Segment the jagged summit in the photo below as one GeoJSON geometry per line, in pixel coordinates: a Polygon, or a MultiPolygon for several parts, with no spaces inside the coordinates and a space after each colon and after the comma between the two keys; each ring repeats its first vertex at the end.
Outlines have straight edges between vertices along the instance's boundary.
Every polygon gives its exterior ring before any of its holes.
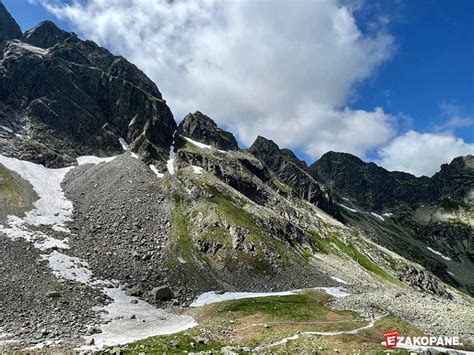
{"type": "Polygon", "coordinates": [[[233,134],[229,132],[225,131],[218,127],[216,123],[209,117],[198,111],[194,113],[189,113],[180,124],[178,128],[179,132],[183,135],[198,141],[204,143],[214,146],[219,149],[228,150],[238,150],[238,144],[233,134]]]}
{"type": "Polygon", "coordinates": [[[0,45],[1,42],[13,39],[17,39],[22,38],[23,34],[20,27],[2,3],[0,1],[0,45]]]}
{"type": "Polygon", "coordinates": [[[289,186],[302,198],[317,206],[331,215],[338,219],[342,219],[338,208],[334,203],[328,190],[320,184],[311,176],[306,164],[297,158],[292,151],[285,149],[280,149],[276,143],[259,135],[256,140],[248,150],[259,159],[274,172],[279,179],[289,186]]]}
{"type": "Polygon", "coordinates": [[[77,155],[92,155],[105,156],[120,153],[123,147],[118,140],[123,139],[133,151],[139,154],[147,162],[161,166],[165,165],[176,128],[176,123],[170,110],[157,87],[142,71],[122,57],[112,55],[109,51],[90,41],[81,40],[74,34],[62,30],[49,20],[26,32],[24,37],[9,43],[3,50],[3,59],[0,63],[0,100],[4,103],[0,108],[0,126],[14,128],[14,134],[0,136],[0,150],[6,155],[21,157],[50,166],[61,166],[73,164],[77,155]]]}
{"type": "Polygon", "coordinates": [[[66,39],[74,34],[65,31],[56,26],[54,22],[48,20],[42,22],[37,26],[25,32],[24,36],[23,41],[34,46],[46,49],[55,45],[66,39]]]}

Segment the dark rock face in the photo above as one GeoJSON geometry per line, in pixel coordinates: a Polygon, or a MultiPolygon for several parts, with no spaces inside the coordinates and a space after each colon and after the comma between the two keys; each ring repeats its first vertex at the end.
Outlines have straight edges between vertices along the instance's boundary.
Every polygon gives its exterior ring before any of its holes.
{"type": "Polygon", "coordinates": [[[289,186],[294,190],[295,194],[315,205],[336,218],[342,219],[338,208],[334,203],[328,191],[311,176],[305,162],[299,160],[292,151],[285,149],[281,149],[274,142],[263,137],[259,136],[250,148],[249,151],[259,159],[283,182],[289,186]]]}
{"type": "Polygon", "coordinates": [[[442,196],[457,199],[461,199],[467,197],[474,189],[474,155],[469,155],[467,156],[454,158],[451,163],[442,165],[440,171],[433,176],[432,179],[436,184],[442,196]]]}
{"type": "Polygon", "coordinates": [[[363,207],[375,210],[381,210],[385,207],[389,208],[404,203],[431,203],[439,199],[438,188],[432,180],[426,177],[419,178],[405,172],[390,172],[372,163],[367,163],[356,157],[347,153],[328,152],[309,167],[314,178],[323,183],[329,188],[335,191],[343,197],[353,198],[363,207]]]}
{"type": "Polygon", "coordinates": [[[238,150],[238,144],[232,133],[220,129],[212,119],[198,111],[188,114],[180,124],[178,129],[181,134],[192,139],[215,147],[224,150],[238,150]]]}
{"type": "Polygon", "coordinates": [[[21,38],[23,34],[19,26],[6,9],[4,5],[0,2],[0,49],[1,47],[1,42],[13,39],[21,38]]]}
{"type": "Polygon", "coordinates": [[[132,150],[140,154],[145,161],[163,165],[166,160],[176,126],[171,112],[155,84],[136,67],[121,57],[116,56],[92,42],[80,40],[75,34],[63,31],[47,20],[26,33],[22,42],[16,40],[7,42],[0,65],[0,124],[11,128],[22,137],[12,135],[6,138],[0,138],[0,153],[30,160],[50,166],[70,165],[78,155],[94,155],[103,156],[122,152],[119,138],[124,138],[132,150]]]}

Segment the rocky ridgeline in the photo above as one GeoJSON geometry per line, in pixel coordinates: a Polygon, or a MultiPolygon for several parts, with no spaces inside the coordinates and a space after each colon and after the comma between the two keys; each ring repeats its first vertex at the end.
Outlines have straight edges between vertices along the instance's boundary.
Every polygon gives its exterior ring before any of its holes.
{"type": "Polygon", "coordinates": [[[313,176],[342,197],[350,198],[356,201],[361,206],[370,210],[383,211],[398,207],[403,204],[415,205],[436,203],[443,198],[465,199],[474,189],[474,156],[459,157],[454,159],[450,164],[443,164],[440,171],[431,178],[423,176],[419,178],[405,172],[389,171],[372,163],[367,163],[356,157],[347,153],[328,152],[309,167],[313,176]]]}

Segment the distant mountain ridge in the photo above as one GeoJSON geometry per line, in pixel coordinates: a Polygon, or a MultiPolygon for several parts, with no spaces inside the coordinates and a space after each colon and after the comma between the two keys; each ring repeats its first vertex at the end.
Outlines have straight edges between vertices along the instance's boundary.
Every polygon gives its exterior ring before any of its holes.
{"type": "Polygon", "coordinates": [[[316,180],[320,181],[342,197],[351,198],[357,201],[360,205],[372,210],[381,211],[391,208],[400,204],[416,204],[433,203],[444,197],[463,199],[474,189],[474,179],[473,156],[459,157],[454,159],[451,163],[442,165],[440,171],[430,178],[424,176],[418,177],[405,172],[389,171],[372,163],[367,163],[356,157],[347,153],[328,152],[310,166],[309,169],[316,180]]]}

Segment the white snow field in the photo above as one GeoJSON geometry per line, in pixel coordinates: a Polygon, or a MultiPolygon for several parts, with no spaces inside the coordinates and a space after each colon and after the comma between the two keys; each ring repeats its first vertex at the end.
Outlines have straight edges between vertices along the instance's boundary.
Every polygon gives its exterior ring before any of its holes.
{"type": "MultiPolygon", "coordinates": [[[[275,296],[283,296],[294,295],[304,290],[298,289],[296,290],[285,291],[277,292],[231,292],[217,293],[214,291],[204,293],[198,296],[190,305],[190,307],[198,307],[211,304],[232,300],[252,298],[270,297],[275,296]]],[[[321,290],[332,296],[337,298],[349,296],[349,293],[346,293],[342,287],[316,287],[313,289],[321,290]]]]}

